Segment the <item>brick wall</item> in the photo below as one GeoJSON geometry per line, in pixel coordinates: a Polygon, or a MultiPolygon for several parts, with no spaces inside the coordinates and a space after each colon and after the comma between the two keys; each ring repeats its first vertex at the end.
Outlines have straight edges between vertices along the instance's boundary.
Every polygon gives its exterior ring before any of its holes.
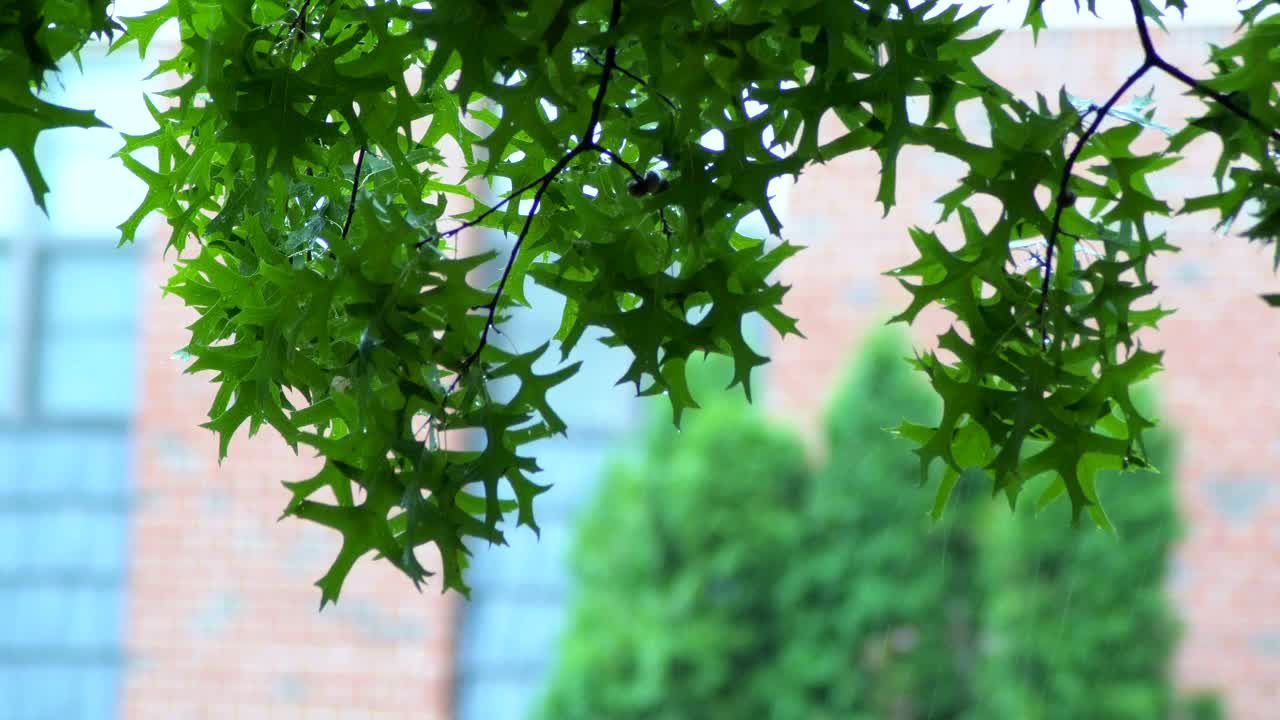
{"type": "Polygon", "coordinates": [[[320,593],[314,585],[338,550],[337,534],[294,519],[276,521],[289,496],[280,481],[303,479],[315,465],[313,458],[296,456],[267,428],[252,440],[238,434],[226,463],[218,467],[215,436],[200,428],[213,393],[207,376],[181,374],[186,362],[171,357],[186,341],[185,327],[193,318],[174,297],[162,299],[159,288],[170,272],[172,256],[162,261],[156,240],[148,257],[142,327],[143,397],[135,434],[136,476],[126,634],[127,665],[121,717],[172,720],[191,718],[403,718],[442,719],[450,716],[453,632],[456,601],[429,584],[422,594],[388,564],[364,558],[350,575],[339,603],[317,613],[320,593]]]}
{"type": "MultiPolygon", "coordinates": [[[[1169,239],[1184,250],[1154,266],[1160,303],[1180,309],[1146,345],[1167,351],[1160,384],[1163,410],[1182,434],[1179,495],[1189,528],[1176,556],[1170,588],[1187,626],[1175,671],[1186,688],[1224,688],[1232,718],[1272,719],[1280,692],[1280,581],[1276,560],[1280,557],[1280,458],[1280,403],[1273,389],[1280,338],[1277,315],[1255,297],[1278,286],[1271,270],[1271,251],[1236,238],[1215,236],[1210,216],[1192,216],[1169,225],[1169,239]]],[[[787,299],[787,311],[798,316],[807,340],[789,340],[775,348],[769,387],[773,407],[812,425],[855,342],[868,328],[906,306],[909,295],[881,272],[914,259],[906,231],[912,224],[931,228],[939,215],[931,201],[949,188],[959,164],[916,150],[903,153],[899,168],[899,205],[886,220],[875,203],[876,159],[862,154],[808,170],[789,197],[787,239],[810,247],[783,266],[783,281],[794,286],[787,299]]],[[[1037,90],[1052,98],[1064,83],[1073,94],[1100,100],[1110,94],[1141,60],[1132,30],[1046,32],[1035,49],[1028,33],[1004,37],[983,65],[989,75],[1015,88],[1024,97],[1037,90]]],[[[1156,192],[1182,196],[1208,191],[1216,145],[1201,141],[1187,153],[1187,163],[1152,186],[1156,192]]],[[[1187,30],[1157,40],[1167,58],[1189,70],[1199,69],[1209,42],[1224,42],[1226,30],[1187,30]]],[[[1159,120],[1171,125],[1200,106],[1168,81],[1154,77],[1139,84],[1142,93],[1155,84],[1159,120]]],[[[918,346],[926,347],[945,326],[935,314],[913,330],[918,346]]]]}

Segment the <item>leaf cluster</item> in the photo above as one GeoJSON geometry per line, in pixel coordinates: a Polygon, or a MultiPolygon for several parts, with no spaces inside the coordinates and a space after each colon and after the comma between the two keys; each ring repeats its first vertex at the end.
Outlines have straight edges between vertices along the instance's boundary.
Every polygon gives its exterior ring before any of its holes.
{"type": "MultiPolygon", "coordinates": [[[[743,323],[758,316],[782,336],[800,333],[772,272],[799,248],[785,239],[769,195],[808,166],[861,150],[880,159],[876,196],[887,212],[898,201],[897,164],[903,148],[916,145],[955,158],[965,167],[936,227],[911,230],[919,259],[895,271],[912,297],[897,319],[910,323],[929,307],[950,312],[953,326],[915,360],[944,404],[940,422],[898,429],[918,444],[924,478],[935,464],[945,467],[935,511],[964,473],[983,473],[1012,503],[1033,476],[1055,474],[1039,505],[1061,496],[1106,527],[1096,487],[1099,471],[1150,465],[1142,438],[1154,422],[1134,405],[1131,388],[1158,370],[1161,356],[1141,342],[1167,312],[1155,302],[1147,262],[1174,248],[1147,224],[1176,210],[1151,181],[1202,135],[1220,140],[1219,192],[1188,200],[1177,212],[1217,210],[1226,225],[1249,213],[1248,237],[1273,243],[1280,216],[1272,142],[1280,136],[1272,47],[1280,20],[1252,5],[1233,44],[1210,49],[1215,75],[1198,81],[1157,55],[1147,26],[1186,3],[1130,0],[1145,61],[1109,99],[1096,104],[1068,93],[1021,99],[982,73],[981,57],[998,39],[979,25],[983,13],[938,0],[445,0],[428,4],[388,0],[167,0],[143,17],[125,18],[114,48],[162,55],[155,72],[172,85],[147,101],[155,130],[126,137],[118,156],[148,187],[144,200],[119,230],[131,242],[148,215],[164,215],[179,259],[167,288],[197,312],[186,353],[219,387],[208,421],[225,455],[236,431],[270,426],[289,443],[324,457],[320,474],[289,486],[295,497],[285,511],[340,531],[344,548],[321,583],[323,603],[334,600],[353,561],[372,552],[419,580],[426,574],[416,551],[431,544],[440,554],[444,587],[465,590],[466,538],[502,543],[506,518],[535,529],[536,463],[524,447],[564,428],[546,394],[576,370],[565,358],[590,330],[632,355],[620,382],[669,400],[676,423],[697,401],[688,384],[687,363],[696,352],[725,356],[733,367],[730,382],[750,397],[753,370],[767,361],[745,336],[743,323]],[[527,302],[531,282],[563,298],[559,330],[533,351],[499,347],[502,323],[527,302]],[[1206,101],[1206,112],[1181,129],[1157,124],[1150,95],[1122,101],[1151,69],[1169,74],[1206,101]],[[1151,152],[1138,136],[1171,131],[1167,146],[1151,152]],[[749,237],[740,231],[751,218],[762,219],[770,238],[749,237]],[[979,108],[985,130],[961,127],[968,108],[979,108]],[[164,26],[177,26],[176,47],[156,40],[164,26]],[[979,215],[978,198],[997,211],[979,215]]],[[[97,124],[91,113],[56,107],[38,98],[47,72],[91,37],[119,29],[103,1],[21,0],[0,13],[0,147],[14,151],[38,200],[47,192],[34,158],[35,137],[52,126],[97,124]]],[[[1026,24],[1043,28],[1042,2],[1034,2],[1026,24]]]]}
{"type": "Polygon", "coordinates": [[[66,57],[72,57],[79,64],[79,51],[95,36],[111,37],[121,27],[108,15],[109,0],[85,0],[79,3],[68,0],[9,0],[0,6],[0,100],[0,151],[8,150],[12,152],[25,176],[35,202],[44,210],[46,196],[50,189],[38,166],[35,155],[36,140],[43,131],[64,127],[88,128],[106,126],[89,110],[79,110],[55,104],[41,98],[41,93],[66,57]]]}

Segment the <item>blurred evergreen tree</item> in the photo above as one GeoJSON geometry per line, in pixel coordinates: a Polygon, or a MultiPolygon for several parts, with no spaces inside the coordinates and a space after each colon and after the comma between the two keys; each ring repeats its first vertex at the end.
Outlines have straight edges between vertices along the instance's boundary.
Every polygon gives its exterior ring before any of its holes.
{"type": "MultiPolygon", "coordinates": [[[[1024,501],[1015,515],[989,499],[988,489],[961,480],[941,521],[934,523],[920,511],[931,491],[915,487],[919,463],[906,444],[883,430],[902,421],[931,422],[938,412],[933,395],[902,360],[909,346],[889,330],[873,334],[832,401],[824,426],[827,457],[820,470],[811,471],[797,435],[765,421],[752,406],[711,388],[727,383],[728,369],[712,365],[694,371],[695,397],[715,399],[685,418],[683,434],[672,429],[668,415],[653,423],[642,457],[614,464],[580,527],[572,565],[578,587],[557,666],[539,713],[544,720],[837,720],[1006,720],[1210,718],[1218,716],[1212,699],[1179,705],[1167,674],[1177,630],[1162,589],[1167,557],[1178,528],[1169,476],[1147,472],[1111,475],[1099,490],[1123,538],[1071,528],[1065,501],[1034,518],[1024,501]]],[[[1153,456],[1169,468],[1169,439],[1152,438],[1153,456]]]]}
{"type": "Polygon", "coordinates": [[[774,704],[768,717],[790,720],[865,718],[945,720],[958,717],[969,705],[967,676],[971,667],[976,606],[973,545],[969,529],[975,494],[958,486],[947,514],[935,525],[924,512],[931,492],[917,486],[919,462],[907,444],[884,431],[904,421],[936,422],[939,409],[933,396],[903,358],[910,355],[909,345],[895,332],[883,330],[873,334],[862,347],[854,367],[833,396],[824,425],[828,460],[817,474],[804,525],[803,541],[791,552],[794,559],[778,586],[775,622],[789,628],[776,671],[770,678],[774,704]]]}
{"type": "Polygon", "coordinates": [[[1162,471],[1112,471],[1099,477],[1098,493],[1118,533],[1118,538],[1085,521],[1073,527],[1067,502],[1055,502],[1037,516],[1034,502],[1021,502],[1013,515],[996,506],[988,514],[980,574],[987,598],[974,720],[1078,720],[1137,720],[1145,718],[1188,718],[1210,720],[1222,712],[1210,696],[1181,700],[1172,684],[1171,669],[1179,627],[1164,589],[1171,551],[1181,529],[1172,479],[1176,466],[1173,439],[1163,431],[1147,438],[1151,459],[1162,471]]]}
{"type": "Polygon", "coordinates": [[[810,479],[802,445],[796,434],[769,424],[741,401],[721,401],[685,418],[679,442],[673,441],[674,431],[654,428],[647,455],[638,463],[615,465],[607,475],[593,507],[584,512],[572,565],[578,588],[556,673],[541,713],[547,720],[683,720],[689,718],[740,719],[766,716],[770,701],[765,690],[772,662],[789,631],[777,619],[770,592],[797,553],[810,479]]]}

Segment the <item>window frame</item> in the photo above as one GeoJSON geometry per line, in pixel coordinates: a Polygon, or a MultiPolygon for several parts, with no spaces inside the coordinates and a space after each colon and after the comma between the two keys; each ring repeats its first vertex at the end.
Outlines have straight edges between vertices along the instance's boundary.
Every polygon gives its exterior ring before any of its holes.
{"type": "MultiPolygon", "coordinates": [[[[68,237],[61,235],[25,234],[18,237],[0,238],[0,255],[11,257],[13,285],[11,291],[13,324],[11,338],[14,362],[7,379],[13,390],[11,402],[0,406],[0,430],[43,427],[108,428],[128,428],[137,410],[134,406],[118,412],[56,412],[43,409],[40,394],[41,380],[47,369],[41,367],[42,338],[40,328],[48,309],[42,296],[49,279],[48,270],[56,256],[66,254],[124,256],[142,270],[141,254],[136,247],[108,245],[110,239],[103,236],[68,237]]],[[[139,302],[134,318],[134,328],[139,326],[141,306],[139,302]]]]}

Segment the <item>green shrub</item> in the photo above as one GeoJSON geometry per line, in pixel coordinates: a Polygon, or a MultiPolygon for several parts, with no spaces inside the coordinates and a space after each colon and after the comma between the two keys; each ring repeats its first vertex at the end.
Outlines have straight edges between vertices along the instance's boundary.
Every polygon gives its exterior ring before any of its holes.
{"type": "MultiPolygon", "coordinates": [[[[908,348],[895,335],[875,334],[832,402],[825,424],[826,459],[812,471],[798,437],[737,400],[716,400],[687,418],[679,435],[665,418],[653,426],[643,457],[613,466],[581,526],[572,565],[578,588],[555,673],[540,711],[544,720],[846,720],[1025,720],[1217,717],[1211,698],[1180,709],[1167,674],[1177,631],[1162,590],[1166,558],[1179,529],[1168,475],[1133,473],[1108,477],[1099,489],[1122,538],[1071,528],[1065,501],[1034,519],[1026,506],[1013,515],[985,489],[960,483],[941,522],[926,517],[932,491],[917,487],[918,461],[905,445],[883,430],[905,419],[927,423],[939,412],[925,384],[900,361],[908,348]]],[[[1154,455],[1168,467],[1168,439],[1154,438],[1154,455]]],[[[700,399],[720,373],[703,367],[700,399]]]]}
{"type": "Polygon", "coordinates": [[[931,495],[917,486],[918,462],[907,445],[883,430],[906,419],[921,423],[936,420],[937,407],[927,388],[902,360],[910,350],[896,335],[874,334],[831,402],[825,426],[829,456],[816,477],[802,541],[791,553],[795,559],[780,584],[774,622],[789,629],[772,683],[776,704],[769,717],[802,720],[813,718],[953,718],[968,706],[966,668],[970,664],[976,599],[972,585],[972,541],[961,519],[971,513],[972,504],[960,490],[943,522],[933,527],[925,512],[931,495]]]}
{"type": "Polygon", "coordinates": [[[1014,718],[1029,720],[1129,720],[1180,717],[1213,718],[1220,712],[1204,697],[1183,707],[1171,682],[1170,667],[1179,629],[1164,589],[1170,553],[1180,531],[1172,479],[1175,467],[1172,439],[1164,433],[1148,437],[1150,455],[1161,471],[1112,472],[1100,477],[1098,495],[1117,529],[1118,538],[1084,521],[1073,527],[1068,504],[1058,501],[1036,516],[1033,503],[1024,501],[1013,515],[992,507],[981,574],[987,596],[975,720],[1014,718]]]}
{"type": "Polygon", "coordinates": [[[796,437],[737,407],[709,408],[686,420],[680,443],[636,466],[616,466],[607,477],[594,507],[585,512],[573,566],[579,587],[557,672],[544,708],[544,718],[559,720],[718,718],[755,718],[768,699],[762,693],[773,655],[785,638],[775,620],[770,590],[795,552],[808,482],[803,449],[796,437]]]}

